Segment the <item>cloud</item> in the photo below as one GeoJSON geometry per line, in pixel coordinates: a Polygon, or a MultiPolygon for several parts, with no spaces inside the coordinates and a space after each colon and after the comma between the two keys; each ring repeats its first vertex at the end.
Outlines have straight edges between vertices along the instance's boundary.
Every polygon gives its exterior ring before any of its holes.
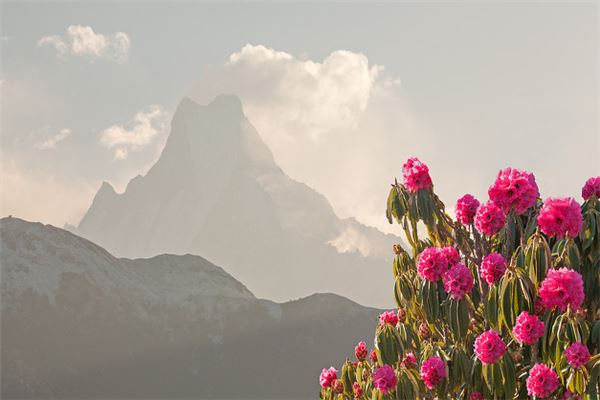
{"type": "Polygon", "coordinates": [[[114,125],[104,130],[101,134],[101,143],[108,148],[115,148],[115,159],[122,160],[127,158],[129,150],[136,151],[154,142],[157,136],[166,133],[168,113],[163,110],[160,105],[150,105],[147,110],[138,112],[134,117],[132,123],[127,127],[123,125],[114,125]]]}
{"type": "Polygon", "coordinates": [[[67,128],[64,128],[44,141],[36,144],[35,147],[41,150],[48,149],[52,149],[56,148],[57,143],[62,141],[71,135],[71,130],[67,128]]]}
{"type": "Polygon", "coordinates": [[[68,27],[67,32],[65,36],[53,35],[42,37],[37,44],[38,47],[49,46],[54,48],[59,56],[63,57],[68,55],[79,56],[85,56],[91,59],[109,59],[119,63],[123,63],[127,61],[131,44],[130,36],[123,32],[117,32],[113,34],[107,34],[95,33],[91,26],[73,25],[68,27]]]}
{"type": "MultiPolygon", "coordinates": [[[[417,126],[408,102],[401,95],[399,78],[388,74],[383,66],[373,63],[364,54],[345,50],[337,50],[327,55],[321,60],[312,60],[306,56],[298,57],[260,45],[247,45],[234,53],[220,66],[206,72],[205,76],[190,90],[190,96],[201,103],[209,103],[218,93],[233,93],[241,98],[245,114],[274,154],[276,161],[290,177],[306,183],[326,196],[340,217],[354,217],[362,222],[389,232],[400,233],[401,229],[387,224],[382,206],[391,182],[400,170],[403,155],[399,150],[408,154],[418,146],[427,146],[430,142],[421,127],[417,126]]],[[[349,242],[360,250],[360,239],[348,231],[345,236],[331,244],[343,250],[349,242]]]]}
{"type": "Polygon", "coordinates": [[[356,129],[359,116],[365,109],[375,86],[385,81],[382,77],[383,67],[369,64],[367,57],[363,54],[342,50],[334,51],[321,62],[297,58],[289,54],[259,45],[248,44],[239,51],[232,54],[221,70],[210,77],[210,82],[204,81],[198,93],[204,102],[220,92],[230,91],[241,97],[248,113],[254,116],[253,123],[259,126],[267,124],[282,135],[290,137],[307,135],[314,140],[318,140],[335,129],[356,129]],[[273,111],[267,116],[254,110],[267,109],[273,111]]]}

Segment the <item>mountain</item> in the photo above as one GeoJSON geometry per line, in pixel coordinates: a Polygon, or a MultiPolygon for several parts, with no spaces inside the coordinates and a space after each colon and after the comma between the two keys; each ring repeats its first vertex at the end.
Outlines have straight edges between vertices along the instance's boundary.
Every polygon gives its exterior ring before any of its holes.
{"type": "Polygon", "coordinates": [[[318,391],[318,375],[321,368],[339,364],[351,354],[355,343],[372,337],[378,310],[361,306],[345,298],[330,294],[316,294],[302,299],[281,304],[256,298],[245,286],[219,267],[198,256],[162,255],[146,259],[116,258],[100,247],[65,230],[14,218],[0,219],[1,289],[1,352],[0,356],[2,398],[281,398],[313,398],[318,391]]]}
{"type": "Polygon", "coordinates": [[[105,182],[98,191],[91,206],[74,232],[99,244],[118,256],[131,257],[149,257],[160,253],[198,254],[225,268],[243,282],[258,296],[280,301],[290,300],[316,292],[333,292],[350,298],[360,303],[383,307],[394,305],[391,287],[393,283],[390,268],[393,244],[400,239],[363,225],[354,219],[339,219],[326,198],[309,187],[288,177],[275,162],[272,154],[244,114],[239,99],[231,95],[219,95],[209,105],[200,105],[187,98],[180,103],[172,121],[170,134],[161,156],[145,176],[138,176],[131,180],[123,194],[116,193],[112,186],[105,182]]]}

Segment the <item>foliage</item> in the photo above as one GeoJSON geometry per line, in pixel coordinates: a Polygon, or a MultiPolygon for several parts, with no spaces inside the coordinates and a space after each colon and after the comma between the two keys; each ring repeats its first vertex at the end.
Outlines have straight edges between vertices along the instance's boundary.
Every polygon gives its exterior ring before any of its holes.
{"type": "Polygon", "coordinates": [[[489,191],[490,201],[482,206],[470,195],[458,200],[456,214],[461,222],[452,219],[435,193],[427,166],[414,157],[403,166],[404,183],[393,183],[388,197],[386,215],[390,223],[398,223],[404,230],[410,249],[394,246],[393,291],[397,306],[397,318],[391,318],[390,313],[382,314],[374,335],[374,352],[369,360],[365,355],[365,349],[357,347],[357,361],[346,360],[337,378],[321,388],[320,399],[410,399],[414,398],[509,399],[525,398],[600,399],[600,200],[600,177],[590,178],[583,190],[584,201],[581,207],[572,198],[540,200],[533,174],[510,168],[500,171],[489,191]],[[390,366],[396,376],[388,374],[390,366]],[[464,265],[472,275],[465,274],[464,265]]]}

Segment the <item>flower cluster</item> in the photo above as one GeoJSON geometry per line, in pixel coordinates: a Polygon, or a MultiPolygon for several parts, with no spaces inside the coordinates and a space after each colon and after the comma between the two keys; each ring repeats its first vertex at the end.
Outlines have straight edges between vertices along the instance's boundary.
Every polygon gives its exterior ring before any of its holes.
{"type": "Polygon", "coordinates": [[[542,304],[545,308],[550,309],[557,307],[562,311],[566,311],[569,305],[574,311],[581,306],[584,300],[584,293],[583,280],[581,274],[573,270],[564,267],[559,269],[550,269],[547,274],[546,278],[542,282],[538,292],[539,297],[542,304]]]}
{"type": "Polygon", "coordinates": [[[544,364],[536,363],[530,371],[526,383],[527,390],[529,395],[541,398],[545,398],[549,396],[558,388],[559,384],[558,378],[556,372],[544,364]]]}
{"type": "Polygon", "coordinates": [[[460,300],[464,295],[472,290],[474,284],[473,282],[473,278],[469,269],[463,263],[457,263],[444,273],[443,278],[444,287],[446,292],[450,293],[452,298],[460,300]]]}
{"type": "Polygon", "coordinates": [[[582,226],[583,222],[580,206],[573,198],[568,197],[566,198],[550,198],[546,199],[538,215],[537,222],[542,232],[551,237],[555,236],[560,239],[566,236],[573,238],[577,236],[582,226]]]}
{"type": "Polygon", "coordinates": [[[323,369],[320,375],[319,380],[321,387],[325,388],[327,387],[331,387],[334,381],[337,380],[337,370],[333,367],[328,368],[330,369],[323,369]]]}
{"type": "Polygon", "coordinates": [[[518,317],[512,331],[515,338],[520,344],[534,345],[544,334],[545,324],[535,315],[530,315],[527,311],[523,311],[518,317]]]}
{"type": "Polygon", "coordinates": [[[365,360],[368,354],[368,350],[366,344],[362,341],[358,343],[358,344],[355,348],[355,355],[357,359],[357,360],[361,361],[365,360]]]}
{"type": "Polygon", "coordinates": [[[374,371],[373,377],[374,387],[380,390],[384,395],[396,389],[397,381],[397,377],[395,372],[393,368],[386,364],[374,371]]]}
{"type": "Polygon", "coordinates": [[[442,380],[446,378],[447,374],[446,370],[446,366],[444,362],[440,357],[435,356],[426,360],[421,366],[420,375],[423,381],[427,388],[432,389],[436,386],[440,384],[442,380]]]}
{"type": "Polygon", "coordinates": [[[483,259],[480,268],[480,274],[483,279],[490,285],[491,285],[498,281],[503,275],[506,269],[506,261],[501,254],[496,252],[492,252],[483,259]]]}
{"type": "Polygon", "coordinates": [[[398,324],[398,318],[397,314],[393,311],[388,311],[380,314],[379,319],[380,326],[384,326],[388,324],[394,327],[398,324]]]}
{"type": "Polygon", "coordinates": [[[432,187],[432,181],[429,172],[429,168],[417,158],[413,157],[408,159],[403,165],[402,172],[404,180],[404,184],[410,192],[416,192],[421,189],[428,189],[432,187]]]}
{"type": "Polygon", "coordinates": [[[593,196],[600,198],[600,176],[595,176],[597,177],[592,177],[588,179],[585,183],[584,187],[582,189],[582,197],[586,200],[593,196]]]}
{"type": "Polygon", "coordinates": [[[522,214],[528,209],[534,206],[539,196],[539,191],[533,174],[529,172],[523,171],[509,167],[498,172],[496,179],[492,186],[488,189],[488,194],[491,200],[496,204],[507,214],[513,208],[517,214],[522,214]]]}
{"type": "Polygon", "coordinates": [[[460,256],[455,247],[447,246],[442,248],[434,247],[428,247],[420,254],[417,266],[417,271],[422,279],[430,281],[438,281],[451,267],[460,262],[460,256]]]}
{"type": "Polygon", "coordinates": [[[504,225],[506,221],[506,216],[502,209],[492,201],[488,201],[480,206],[477,211],[475,218],[475,226],[478,232],[485,235],[491,236],[497,233],[504,225]]]}
{"type": "Polygon", "coordinates": [[[467,225],[474,222],[474,218],[480,203],[475,197],[470,194],[467,194],[457,200],[455,212],[457,220],[464,225],[467,225]]]}
{"type": "Polygon", "coordinates": [[[506,350],[506,345],[496,331],[490,329],[477,337],[474,344],[474,351],[480,361],[485,364],[492,364],[499,360],[504,354],[506,350]]]}
{"type": "Polygon", "coordinates": [[[564,354],[566,358],[569,363],[573,368],[577,369],[586,364],[590,359],[590,353],[587,347],[583,343],[579,342],[575,342],[568,347],[565,351],[564,354]]]}
{"type": "Polygon", "coordinates": [[[448,257],[442,252],[440,248],[434,247],[429,247],[421,252],[417,265],[417,272],[421,278],[430,281],[438,281],[448,269],[448,257]]]}

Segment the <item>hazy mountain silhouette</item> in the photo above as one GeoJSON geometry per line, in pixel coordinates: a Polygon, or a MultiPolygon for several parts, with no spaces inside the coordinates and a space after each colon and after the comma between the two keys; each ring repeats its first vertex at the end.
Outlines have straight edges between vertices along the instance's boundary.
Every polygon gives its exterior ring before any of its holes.
{"type": "Polygon", "coordinates": [[[1,310],[1,340],[2,398],[232,398],[313,398],[318,389],[318,374],[322,366],[337,365],[352,353],[353,346],[358,340],[371,338],[378,311],[333,294],[318,294],[299,300],[281,304],[258,299],[242,284],[217,266],[198,256],[163,255],[147,259],[116,258],[99,246],[59,228],[5,217],[0,222],[0,250],[2,255],[1,310]]]}
{"type": "Polygon", "coordinates": [[[352,219],[338,219],[327,199],[306,185],[290,179],[275,163],[271,152],[244,115],[238,97],[220,94],[211,104],[202,106],[186,98],[180,104],[172,120],[171,132],[160,158],[145,176],[138,176],[130,181],[124,193],[118,195],[108,183],[103,184],[75,232],[99,244],[118,256],[147,257],[163,253],[198,254],[225,268],[249,287],[256,295],[280,301],[292,299],[316,292],[333,292],[350,298],[361,303],[383,307],[392,305],[390,264],[392,257],[391,245],[400,239],[365,226],[352,219]]]}

